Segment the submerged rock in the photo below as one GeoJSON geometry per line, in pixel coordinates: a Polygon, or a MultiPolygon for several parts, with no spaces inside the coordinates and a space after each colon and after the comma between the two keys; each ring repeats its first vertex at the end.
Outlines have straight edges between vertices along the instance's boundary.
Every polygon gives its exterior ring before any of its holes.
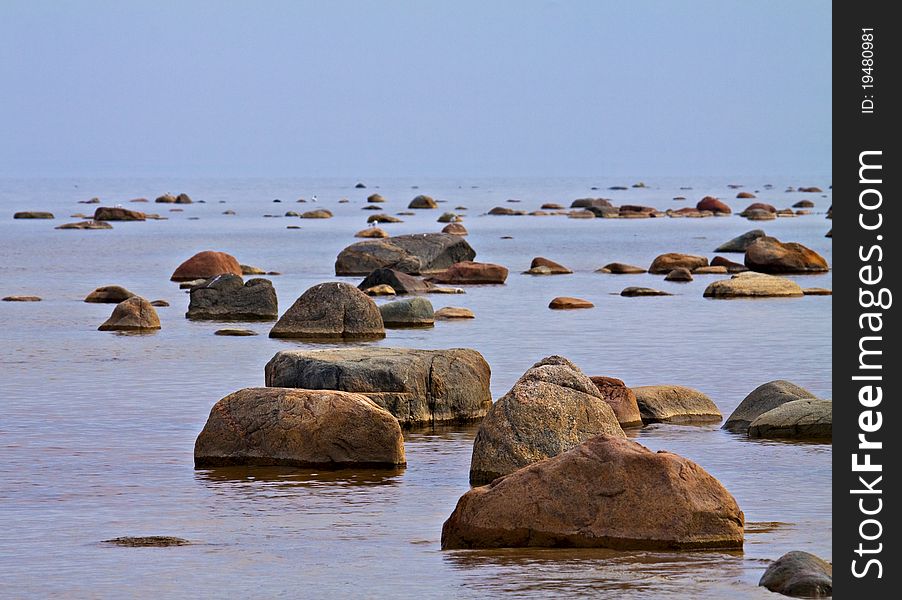
{"type": "Polygon", "coordinates": [[[432,326],[434,322],[434,312],[432,304],[428,299],[417,296],[380,305],[379,309],[382,316],[383,322],[386,327],[417,327],[432,326]]]}
{"type": "Polygon", "coordinates": [[[15,213],[13,219],[53,219],[55,218],[53,214],[49,212],[37,211],[21,211],[15,213]]]}
{"type": "Polygon", "coordinates": [[[434,311],[434,316],[435,320],[446,320],[471,319],[475,318],[475,314],[470,309],[458,307],[444,307],[434,311]]]}
{"type": "Polygon", "coordinates": [[[731,261],[721,256],[715,256],[711,261],[711,266],[717,266],[724,267],[728,273],[734,273],[732,274],[748,271],[748,268],[743,264],[731,261]]]}
{"type": "Polygon", "coordinates": [[[673,294],[652,288],[631,286],[626,288],[625,288],[620,292],[620,296],[627,297],[639,297],[662,296],[670,296],[673,294]]]}
{"type": "Polygon", "coordinates": [[[276,293],[270,280],[259,278],[250,279],[245,283],[240,276],[229,274],[214,277],[197,286],[191,288],[189,307],[185,317],[195,320],[275,320],[278,316],[278,305],[276,293]]]}
{"type": "Polygon", "coordinates": [[[9,302],[37,302],[42,301],[42,298],[38,296],[20,295],[15,295],[11,296],[2,297],[2,301],[9,302]]]}
{"type": "Polygon", "coordinates": [[[192,542],[182,538],[171,536],[125,536],[101,541],[101,543],[127,547],[164,547],[188,545],[192,542]]]}
{"type": "Polygon", "coordinates": [[[685,268],[691,271],[695,268],[708,265],[708,258],[700,256],[677,253],[666,253],[656,257],[650,266],[648,272],[654,274],[667,274],[677,268],[685,268]]]}
{"type": "Polygon", "coordinates": [[[254,336],[258,335],[257,332],[249,329],[235,328],[224,328],[218,330],[214,332],[214,335],[221,336],[231,336],[235,337],[254,336]]]}
{"type": "Polygon", "coordinates": [[[602,547],[623,550],[673,550],[715,548],[742,548],[744,516],[733,497],[717,480],[692,461],[668,452],[653,452],[635,442],[616,436],[598,435],[563,453],[525,467],[488,485],[472,489],[461,497],[442,530],[442,549],[522,547],[602,547]]]}
{"type": "Polygon", "coordinates": [[[171,281],[180,282],[191,281],[199,279],[207,279],[222,274],[242,275],[241,266],[235,258],[227,253],[215,251],[203,251],[196,254],[179,265],[170,278],[171,281]]]}
{"type": "Polygon", "coordinates": [[[397,468],[406,464],[401,428],[393,416],[364,396],[340,391],[308,390],[277,388],[246,388],[230,394],[216,403],[195,443],[194,455],[196,468],[203,468],[234,465],[287,465],[300,467],[333,469],[351,467],[397,468]]]}
{"type": "Polygon", "coordinates": [[[543,257],[535,257],[531,262],[529,270],[524,273],[529,274],[535,274],[540,275],[553,274],[571,274],[574,272],[567,267],[543,257]]]}
{"type": "Polygon", "coordinates": [[[540,361],[527,370],[507,393],[493,405],[481,423],[474,442],[470,471],[470,484],[483,484],[534,462],[560,454],[596,435],[605,434],[623,437],[623,433],[613,409],[604,399],[597,386],[570,361],[560,356],[551,356],[540,361]]]}
{"type": "Polygon", "coordinates": [[[439,207],[436,202],[432,197],[425,195],[418,195],[409,203],[408,208],[411,209],[434,209],[439,207]]]}
{"type": "Polygon", "coordinates": [[[731,208],[726,204],[720,200],[714,197],[706,196],[696,204],[696,209],[700,211],[710,211],[716,215],[721,214],[728,215],[732,213],[731,208]]]}
{"type": "Polygon", "coordinates": [[[99,229],[112,229],[113,227],[108,223],[101,221],[88,220],[79,222],[63,224],[55,227],[55,229],[63,230],[74,229],[88,230],[99,229]]]}
{"type": "Polygon", "coordinates": [[[318,210],[307,211],[300,214],[299,217],[303,219],[325,219],[333,217],[333,213],[327,209],[316,209],[318,210]]]}
{"type": "Polygon", "coordinates": [[[693,281],[692,273],[687,268],[683,267],[679,267],[669,272],[665,277],[665,281],[688,282],[693,281]]]}
{"type": "Polygon", "coordinates": [[[815,395],[803,388],[786,380],[776,380],[761,385],[747,395],[728,418],[722,428],[734,432],[746,432],[751,422],[761,415],[785,403],[801,399],[816,399],[815,395]]]}
{"type": "Polygon", "coordinates": [[[133,296],[116,305],[109,319],[99,326],[98,331],[144,331],[157,330],[161,328],[160,320],[153,306],[145,299],[138,296],[133,296]]]}
{"type": "Polygon", "coordinates": [[[557,310],[574,309],[583,309],[594,308],[594,304],[588,300],[571,297],[555,297],[549,304],[549,308],[557,310]]]}
{"type": "Polygon", "coordinates": [[[95,211],[93,218],[94,221],[145,221],[148,217],[145,213],[131,210],[119,207],[98,207],[95,211]]]}
{"type": "Polygon", "coordinates": [[[110,286],[104,286],[97,288],[85,297],[84,302],[89,303],[110,303],[117,304],[127,299],[136,295],[132,292],[121,286],[112,285],[110,286]]]}
{"type": "Polygon", "coordinates": [[[344,349],[307,351],[295,350],[279,351],[265,367],[266,386],[275,387],[293,387],[309,389],[333,389],[364,394],[396,417],[403,426],[464,422],[481,419],[492,405],[490,386],[490,367],[478,351],[467,349],[423,350],[371,346],[344,349]]]}
{"type": "Polygon", "coordinates": [[[460,223],[450,223],[441,230],[442,233],[463,236],[469,235],[465,226],[460,223]]]}
{"type": "Polygon", "coordinates": [[[785,554],[769,565],[760,580],[758,585],[766,588],[771,591],[788,596],[807,598],[832,597],[832,564],[810,553],[801,551],[792,551],[785,554]]]}
{"type": "Polygon", "coordinates": [[[390,237],[389,234],[380,228],[374,227],[370,227],[357,232],[354,237],[363,238],[386,238],[390,237]]]}
{"type": "Polygon", "coordinates": [[[722,415],[713,402],[707,395],[693,388],[673,385],[636,386],[632,389],[636,396],[637,402],[642,419],[645,424],[660,422],[687,424],[718,422],[722,420],[722,415]]]}
{"type": "Polygon", "coordinates": [[[752,272],[743,272],[735,275],[730,279],[715,281],[708,285],[704,292],[704,297],[719,298],[750,298],[773,297],[800,297],[804,295],[801,287],[795,282],[786,278],[752,272]]]}
{"type": "Polygon", "coordinates": [[[788,439],[796,440],[823,441],[832,440],[832,401],[806,398],[792,401],[782,404],[760,415],[751,422],[748,429],[748,437],[753,438],[788,439]]]}
{"type": "Polygon", "coordinates": [[[343,282],[331,282],[315,285],[304,292],[282,316],[270,331],[269,337],[275,338],[352,340],[357,339],[378,339],[385,336],[384,326],[380,312],[373,300],[355,287],[343,282]]]}

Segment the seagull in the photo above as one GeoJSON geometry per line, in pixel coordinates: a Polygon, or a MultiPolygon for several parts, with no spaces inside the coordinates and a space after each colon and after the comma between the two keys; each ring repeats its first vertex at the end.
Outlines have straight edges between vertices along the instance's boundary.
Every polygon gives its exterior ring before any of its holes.
{"type": "Polygon", "coordinates": [[[312,202],[317,202],[317,197],[318,196],[314,195],[312,197],[312,202]]]}

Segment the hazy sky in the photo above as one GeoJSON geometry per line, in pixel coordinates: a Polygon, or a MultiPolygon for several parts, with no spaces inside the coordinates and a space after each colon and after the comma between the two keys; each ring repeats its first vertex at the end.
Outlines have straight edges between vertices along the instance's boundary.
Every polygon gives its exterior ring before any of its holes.
{"type": "Polygon", "coordinates": [[[831,172],[831,3],[823,0],[713,1],[630,0],[260,1],[0,0],[0,176],[273,175],[300,176],[683,175],[784,175],[831,172]]]}

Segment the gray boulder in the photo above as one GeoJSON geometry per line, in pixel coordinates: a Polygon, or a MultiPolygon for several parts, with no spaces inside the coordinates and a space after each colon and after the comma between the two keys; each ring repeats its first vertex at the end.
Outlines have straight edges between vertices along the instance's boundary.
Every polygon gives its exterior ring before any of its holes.
{"type": "Polygon", "coordinates": [[[431,302],[425,298],[418,296],[380,305],[379,308],[385,327],[426,327],[434,325],[434,311],[431,302]]]}
{"type": "Polygon", "coordinates": [[[723,428],[735,432],[746,432],[751,422],[761,415],[785,403],[801,399],[813,399],[817,397],[804,388],[785,380],[775,380],[759,386],[745,397],[724,423],[723,428]]]}
{"type": "Polygon", "coordinates": [[[769,565],[760,580],[758,585],[766,588],[771,591],[788,596],[809,598],[832,597],[832,564],[810,553],[801,551],[792,551],[785,554],[769,565]]]}
{"type": "Polygon", "coordinates": [[[760,415],[749,425],[748,436],[752,438],[789,439],[797,440],[824,441],[832,440],[832,401],[819,399],[800,399],[785,403],[760,415]]]}
{"type": "Polygon", "coordinates": [[[420,278],[389,268],[378,268],[369,273],[365,279],[358,286],[359,289],[364,290],[375,287],[379,285],[388,285],[393,288],[396,294],[409,294],[426,293],[432,290],[433,286],[429,283],[420,278]]]}
{"type": "Polygon", "coordinates": [[[354,348],[310,351],[288,350],[278,352],[265,367],[266,386],[314,389],[329,389],[361,393],[394,415],[404,427],[471,421],[481,419],[492,405],[490,386],[491,369],[479,352],[468,349],[424,350],[380,347],[360,347],[354,348]]]}
{"type": "Polygon", "coordinates": [[[550,356],[533,365],[514,385],[511,390],[493,405],[481,423],[474,443],[470,469],[470,483],[476,485],[481,485],[533,463],[562,453],[597,435],[603,434],[625,437],[616,415],[595,384],[570,361],[560,356],[550,356]]]}
{"type": "Polygon", "coordinates": [[[245,283],[240,276],[230,274],[222,274],[214,277],[190,289],[190,300],[186,318],[200,320],[275,320],[278,316],[277,295],[270,280],[259,278],[251,279],[245,283]]]}
{"type": "Polygon", "coordinates": [[[722,415],[711,399],[703,393],[693,388],[673,385],[655,385],[649,386],[633,387],[642,420],[646,424],[660,422],[684,424],[696,424],[718,422],[722,420],[722,415]]]}
{"type": "Polygon", "coordinates": [[[433,273],[441,271],[458,262],[472,261],[477,254],[462,236],[442,233],[426,233],[397,236],[384,239],[371,239],[352,244],[340,252],[335,263],[335,275],[366,275],[379,268],[386,267],[409,274],[433,273]]]}
{"type": "Polygon", "coordinates": [[[716,248],[714,252],[727,252],[744,253],[748,247],[757,239],[766,235],[764,231],[759,229],[755,229],[747,232],[728,241],[716,248]]]}

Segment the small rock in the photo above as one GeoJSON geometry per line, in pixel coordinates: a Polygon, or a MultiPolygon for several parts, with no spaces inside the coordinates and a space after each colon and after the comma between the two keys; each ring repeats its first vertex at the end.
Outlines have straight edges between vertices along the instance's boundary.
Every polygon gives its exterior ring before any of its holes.
{"type": "Polygon", "coordinates": [[[434,322],[434,311],[431,303],[428,299],[418,296],[380,305],[379,309],[386,327],[417,327],[432,326],[434,322]]]}
{"type": "Polygon", "coordinates": [[[564,209],[564,206],[560,204],[554,203],[543,203],[540,208],[544,210],[559,210],[564,209]]]}
{"type": "Polygon", "coordinates": [[[615,274],[636,274],[647,273],[646,269],[641,267],[630,265],[623,263],[618,263],[610,263],[600,268],[596,272],[615,274]]]}
{"type": "Polygon", "coordinates": [[[55,229],[65,230],[68,229],[95,230],[93,229],[112,229],[113,227],[108,223],[101,221],[88,220],[86,221],[65,224],[55,227],[55,229]]]}
{"type": "Polygon", "coordinates": [[[595,384],[605,401],[610,405],[622,427],[633,427],[643,425],[635,394],[622,380],[613,377],[601,376],[591,376],[591,381],[595,384]]]}
{"type": "Polygon", "coordinates": [[[642,419],[645,424],[660,422],[687,424],[718,422],[722,420],[722,415],[715,405],[707,395],[693,388],[671,385],[638,386],[631,389],[635,394],[642,419]]]}
{"type": "Polygon", "coordinates": [[[683,267],[691,271],[696,268],[709,265],[707,257],[675,253],[666,253],[656,257],[649,267],[648,272],[654,274],[666,274],[677,268],[683,267]]]}
{"type": "Polygon", "coordinates": [[[557,310],[572,309],[583,309],[594,308],[594,304],[587,300],[571,297],[555,297],[549,304],[549,308],[557,310]]]}
{"type": "Polygon", "coordinates": [[[55,218],[53,214],[49,212],[33,211],[21,211],[14,214],[14,219],[53,219],[55,218]]]}
{"type": "Polygon", "coordinates": [[[572,274],[572,270],[560,264],[543,257],[535,257],[530,264],[530,269],[524,273],[529,274],[536,274],[541,275],[552,274],[572,274]],[[540,271],[537,269],[543,269],[540,271]]]}
{"type": "Polygon", "coordinates": [[[176,203],[176,197],[171,194],[167,193],[160,196],[155,199],[155,203],[176,203]]]}
{"type": "Polygon", "coordinates": [[[721,265],[709,265],[711,266],[698,267],[691,272],[694,274],[714,274],[721,275],[728,274],[728,267],[721,265]]]}
{"type": "Polygon", "coordinates": [[[526,211],[519,210],[515,210],[508,207],[495,207],[488,211],[488,215],[514,216],[519,215],[525,215],[526,211]]]}
{"type": "Polygon", "coordinates": [[[165,300],[159,299],[157,300],[151,301],[151,305],[155,307],[169,307],[170,303],[165,300]]]}
{"type": "Polygon", "coordinates": [[[118,207],[98,207],[95,211],[93,218],[94,221],[144,221],[149,217],[144,213],[138,211],[134,211],[118,207]]]}
{"type": "Polygon", "coordinates": [[[248,265],[240,264],[241,275],[258,275],[267,274],[264,270],[257,267],[248,265]]]}
{"type": "Polygon", "coordinates": [[[711,266],[715,266],[724,267],[728,273],[734,274],[748,271],[748,268],[743,264],[731,261],[721,256],[715,256],[711,262],[711,266]]]}
{"type": "Polygon", "coordinates": [[[708,285],[704,292],[704,297],[719,298],[783,297],[799,297],[803,296],[802,288],[795,282],[787,278],[768,275],[762,273],[748,272],[735,274],[731,279],[715,281],[708,285]]]}
{"type": "Polygon", "coordinates": [[[822,190],[818,187],[800,187],[796,190],[799,192],[806,193],[822,193],[822,190]]]}
{"type": "Polygon", "coordinates": [[[384,214],[375,214],[367,218],[367,223],[400,223],[404,221],[396,217],[390,215],[384,214]]]}
{"type": "Polygon", "coordinates": [[[721,214],[729,215],[732,212],[730,207],[715,197],[707,196],[697,203],[696,208],[701,211],[710,211],[716,215],[721,214]]]}
{"type": "Polygon", "coordinates": [[[828,296],[832,295],[832,290],[823,288],[812,287],[814,288],[803,288],[802,290],[804,295],[821,296],[828,296]]]}
{"type": "Polygon", "coordinates": [[[748,247],[750,245],[756,240],[766,235],[764,231],[759,229],[756,229],[745,233],[722,244],[714,250],[717,252],[729,252],[744,253],[748,247]]]}
{"type": "Polygon", "coordinates": [[[441,215],[437,220],[437,222],[442,223],[455,223],[460,221],[462,219],[454,213],[446,212],[441,215]]]}
{"type": "Polygon", "coordinates": [[[363,281],[358,285],[358,289],[364,290],[373,288],[383,284],[389,286],[393,289],[393,293],[402,294],[419,294],[428,293],[433,290],[433,286],[429,283],[422,279],[390,268],[378,268],[369,273],[363,281]]]}
{"type": "Polygon", "coordinates": [[[589,210],[575,210],[568,213],[568,218],[581,219],[595,219],[595,213],[589,210]]]}
{"type": "Polygon", "coordinates": [[[424,195],[418,195],[409,203],[408,208],[411,209],[433,209],[438,207],[436,201],[432,197],[424,195]]]}
{"type": "Polygon", "coordinates": [[[787,439],[813,441],[824,441],[832,439],[832,401],[819,399],[800,399],[785,403],[760,415],[749,425],[748,436],[752,438],[787,439]]]}
{"type": "Polygon", "coordinates": [[[813,598],[832,597],[832,564],[810,553],[801,551],[792,551],[785,554],[769,565],[760,580],[758,585],[764,587],[773,592],[792,597],[813,598]]]}
{"type": "Polygon", "coordinates": [[[446,320],[469,319],[475,318],[475,314],[470,309],[459,307],[444,307],[434,311],[434,320],[446,320]]]}
{"type": "Polygon", "coordinates": [[[206,277],[201,279],[197,279],[181,282],[179,286],[179,289],[189,290],[194,287],[203,284],[207,281],[206,277]]]}
{"type": "Polygon", "coordinates": [[[357,232],[354,237],[361,238],[386,238],[390,237],[389,234],[382,229],[377,227],[370,227],[363,230],[357,232]]]}
{"type": "Polygon", "coordinates": [[[97,288],[88,295],[83,301],[87,303],[108,303],[117,304],[136,295],[122,286],[111,285],[113,286],[105,286],[97,288]]]}
{"type": "Polygon", "coordinates": [[[630,286],[630,287],[625,288],[621,291],[620,295],[624,297],[636,297],[659,296],[671,296],[672,294],[663,291],[645,287],[630,286]]]}
{"type": "Polygon", "coordinates": [[[375,193],[370,195],[367,198],[367,202],[370,203],[384,203],[385,199],[379,194],[375,193]]]}
{"type": "Polygon", "coordinates": [[[815,208],[815,203],[809,200],[801,200],[793,204],[793,208],[815,208]]]}
{"type": "Polygon", "coordinates": [[[109,319],[99,326],[98,331],[144,331],[157,330],[161,328],[159,318],[153,306],[145,299],[138,296],[133,296],[116,305],[109,319]]]}
{"type": "Polygon", "coordinates": [[[755,194],[754,194],[750,192],[739,192],[736,197],[738,199],[752,199],[756,198],[755,194]]]}
{"type": "Polygon", "coordinates": [[[464,225],[457,223],[450,223],[441,230],[443,234],[444,233],[462,236],[468,235],[468,232],[464,225]]]}
{"type": "Polygon", "coordinates": [[[722,428],[734,432],[746,432],[750,424],[759,416],[783,404],[800,399],[817,399],[812,393],[797,385],[785,380],[776,380],[761,385],[747,395],[728,418],[722,428]]]}
{"type": "Polygon", "coordinates": [[[461,261],[452,265],[445,270],[430,277],[430,281],[447,284],[503,284],[508,276],[508,269],[500,265],[489,263],[481,263],[470,261],[461,261]]]}
{"type": "Polygon", "coordinates": [[[688,282],[693,281],[692,273],[687,268],[683,267],[679,267],[669,272],[665,277],[665,281],[688,282]]]}
{"type": "Polygon", "coordinates": [[[753,209],[745,211],[742,215],[751,221],[758,221],[775,220],[777,217],[776,213],[768,211],[761,209],[753,209]]]}
{"type": "Polygon", "coordinates": [[[370,296],[392,296],[396,295],[396,291],[389,285],[384,284],[381,284],[370,287],[361,289],[366,294],[370,296]]]}
{"type": "Polygon", "coordinates": [[[9,302],[37,302],[42,301],[42,298],[37,296],[17,295],[9,296],[2,298],[2,301],[9,302]]]}
{"type": "Polygon", "coordinates": [[[241,266],[235,258],[227,253],[214,251],[204,251],[196,254],[179,265],[169,280],[178,282],[205,279],[222,274],[231,274],[238,275],[242,274],[241,266]]]}
{"type": "Polygon", "coordinates": [[[220,329],[214,332],[214,335],[223,336],[254,336],[259,335],[254,331],[249,329],[233,328],[223,328],[225,329],[220,329]]]}
{"type": "MultiPolygon", "coordinates": [[[[569,208],[581,208],[598,207],[596,208],[612,207],[612,204],[609,200],[601,198],[583,198],[574,200],[571,204],[569,208]]],[[[564,208],[558,204],[549,204],[547,205],[543,205],[542,208],[553,209],[559,209],[564,208]]]]}
{"type": "Polygon", "coordinates": [[[757,211],[763,211],[771,213],[776,213],[777,209],[773,205],[765,203],[757,202],[751,204],[744,209],[740,214],[740,216],[748,217],[750,213],[757,211]]]}
{"type": "Polygon", "coordinates": [[[317,209],[319,210],[308,211],[303,213],[298,216],[303,219],[325,219],[333,217],[333,213],[326,209],[317,209]]]}
{"type": "Polygon", "coordinates": [[[139,537],[125,536],[102,541],[102,543],[126,547],[164,547],[188,545],[192,543],[186,539],[169,536],[143,536],[139,537]]]}

